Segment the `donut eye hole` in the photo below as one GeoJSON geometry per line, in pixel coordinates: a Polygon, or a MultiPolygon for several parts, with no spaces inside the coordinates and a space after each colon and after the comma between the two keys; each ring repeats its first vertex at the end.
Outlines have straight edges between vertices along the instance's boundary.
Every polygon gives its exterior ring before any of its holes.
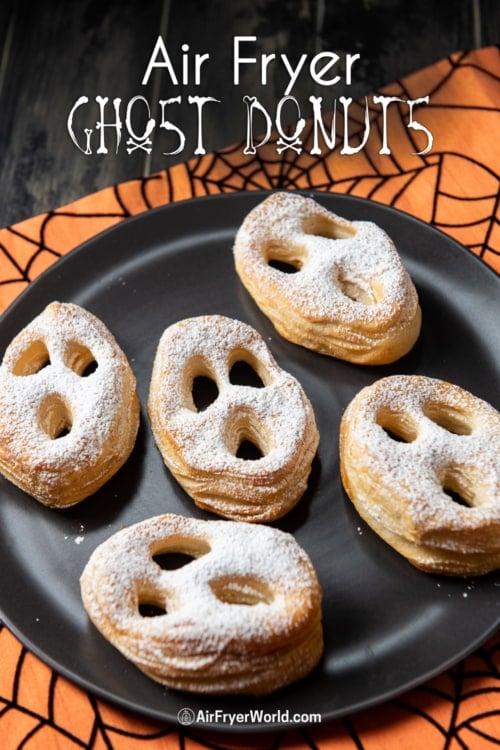
{"type": "Polygon", "coordinates": [[[198,412],[204,411],[213,403],[218,399],[219,391],[215,376],[209,364],[202,357],[193,357],[186,365],[183,376],[183,391],[184,405],[193,411],[198,412]]]}
{"type": "Polygon", "coordinates": [[[271,380],[268,374],[260,363],[249,353],[246,352],[236,353],[236,360],[230,365],[229,380],[232,385],[241,385],[256,388],[264,388],[271,380]]]}
{"type": "MultiPolygon", "coordinates": [[[[171,540],[167,543],[158,543],[151,551],[151,557],[154,563],[163,571],[173,571],[178,570],[189,564],[199,557],[211,551],[210,545],[203,539],[187,537],[171,540]]],[[[160,598],[160,594],[153,591],[143,591],[138,594],[138,606],[139,614],[143,617],[155,617],[167,614],[165,602],[160,598]]]]}
{"type": "Polygon", "coordinates": [[[37,340],[30,343],[28,347],[24,350],[14,365],[12,369],[13,374],[19,376],[25,376],[34,375],[50,364],[50,356],[45,342],[41,340],[37,340]]]}
{"type": "Polygon", "coordinates": [[[199,557],[211,551],[210,545],[204,539],[187,538],[175,540],[166,546],[160,545],[152,551],[152,560],[163,570],[176,570],[183,567],[199,557]]]}
{"type": "Polygon", "coordinates": [[[191,554],[181,552],[167,551],[167,552],[155,554],[152,559],[162,570],[176,570],[181,568],[193,561],[196,558],[191,554]]]}
{"type": "Polygon", "coordinates": [[[269,604],[273,601],[274,597],[272,590],[266,582],[254,576],[248,575],[229,575],[210,581],[210,586],[213,592],[219,600],[227,604],[238,605],[254,606],[258,604],[269,604]]]}
{"type": "Polygon", "coordinates": [[[93,360],[83,369],[84,370],[80,373],[79,373],[81,377],[87,377],[92,374],[97,370],[98,366],[97,361],[93,360]]]}
{"type": "Polygon", "coordinates": [[[211,378],[205,375],[198,375],[193,380],[191,391],[193,403],[197,412],[203,411],[209,407],[218,398],[219,392],[216,382],[211,378]]]}
{"type": "Polygon", "coordinates": [[[294,263],[288,262],[281,260],[272,258],[268,261],[268,265],[278,271],[285,274],[293,274],[298,273],[301,269],[302,265],[300,261],[294,261],[294,263]]]}
{"type": "Polygon", "coordinates": [[[38,416],[39,423],[41,428],[48,436],[52,441],[63,437],[70,433],[72,426],[72,416],[67,404],[58,394],[51,394],[41,403],[38,416]]]}
{"type": "Polygon", "coordinates": [[[325,216],[322,214],[311,215],[311,216],[304,218],[302,227],[305,233],[334,240],[349,239],[353,238],[357,232],[356,228],[340,222],[337,222],[334,218],[325,216]]]}
{"type": "Polygon", "coordinates": [[[416,424],[410,416],[404,412],[396,411],[382,406],[377,413],[376,418],[376,422],[384,431],[389,438],[395,442],[410,443],[416,439],[418,432],[416,424]]]}
{"type": "Polygon", "coordinates": [[[447,405],[433,402],[430,402],[423,405],[423,411],[426,416],[435,423],[447,431],[455,435],[464,436],[472,434],[473,426],[469,417],[465,414],[447,405]]]}
{"type": "Polygon", "coordinates": [[[293,274],[297,273],[302,269],[305,255],[305,249],[301,249],[293,246],[287,246],[277,241],[270,241],[267,245],[264,251],[264,255],[268,266],[284,274],[293,274]]]}
{"type": "Polygon", "coordinates": [[[64,359],[66,366],[78,375],[82,377],[87,377],[97,370],[98,365],[96,360],[89,348],[78,342],[70,341],[67,346],[64,359]]]}

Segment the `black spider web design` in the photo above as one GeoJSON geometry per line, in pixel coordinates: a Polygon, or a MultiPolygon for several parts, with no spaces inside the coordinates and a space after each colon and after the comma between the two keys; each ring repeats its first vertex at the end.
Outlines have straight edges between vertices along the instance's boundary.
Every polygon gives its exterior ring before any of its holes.
{"type": "MultiPolygon", "coordinates": [[[[497,636],[439,678],[412,691],[405,696],[391,701],[390,705],[405,714],[412,715],[431,725],[442,739],[439,750],[447,750],[452,742],[465,749],[472,748],[474,736],[482,738],[482,747],[499,747],[500,735],[482,729],[481,724],[487,718],[494,727],[493,719],[500,719],[500,709],[467,714],[464,719],[460,706],[478,695],[500,694],[500,636],[497,636]],[[432,696],[451,706],[449,723],[441,723],[418,703],[422,696],[432,696]],[[446,687],[441,686],[446,677],[446,687]]],[[[171,747],[184,750],[187,740],[206,750],[224,750],[237,745],[228,740],[218,740],[216,735],[183,727],[148,725],[141,731],[130,731],[106,719],[102,709],[105,704],[91,695],[87,696],[94,718],[87,737],[83,738],[57,721],[57,700],[63,679],[51,670],[44,709],[38,711],[23,704],[20,697],[24,663],[29,652],[22,646],[13,677],[10,697],[0,696],[0,722],[10,711],[29,719],[31,724],[17,746],[17,750],[46,748],[47,736],[43,730],[50,729],[52,743],[68,741],[68,747],[80,747],[89,750],[103,746],[112,750],[121,746],[122,738],[138,740],[145,745],[168,737],[171,747]]],[[[290,746],[290,742],[299,740],[302,746],[316,749],[321,746],[325,729],[301,728],[269,732],[264,739],[245,739],[245,746],[277,750],[290,746]]],[[[336,731],[351,739],[353,749],[370,750],[370,737],[363,729],[362,717],[344,717],[336,722],[336,731]]],[[[0,623],[0,633],[5,626],[0,623]]],[[[9,750],[8,745],[1,745],[9,750]]]]}

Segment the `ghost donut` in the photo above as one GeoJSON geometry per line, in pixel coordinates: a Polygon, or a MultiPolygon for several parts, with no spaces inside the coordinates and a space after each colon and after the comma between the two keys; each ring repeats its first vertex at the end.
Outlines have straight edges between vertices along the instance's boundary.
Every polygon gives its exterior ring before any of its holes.
{"type": "Polygon", "coordinates": [[[489,404],[456,385],[424,376],[401,375],[384,378],[365,388],[353,399],[343,414],[340,431],[340,468],[344,488],[360,515],[377,534],[415,566],[427,572],[459,576],[482,575],[500,567],[500,414],[489,404]]]}
{"type": "Polygon", "coordinates": [[[323,647],[321,616],[321,589],[315,572],[307,555],[290,534],[270,527],[229,521],[204,521],[166,513],[143,521],[116,533],[94,550],[80,578],[83,604],[92,622],[106,639],[150,678],[172,688],[201,693],[263,695],[306,676],[320,660],[323,647]],[[175,570],[165,563],[169,553],[183,553],[189,561],[175,570]]]}
{"type": "Polygon", "coordinates": [[[0,369],[0,471],[6,478],[46,506],[57,507],[71,506],[92,494],[117,472],[132,451],[139,425],[139,406],[134,376],[124,354],[104,324],[89,312],[74,304],[53,302],[18,334],[7,347],[0,369]]]}
{"type": "Polygon", "coordinates": [[[319,437],[311,404],[297,380],[278,366],[260,335],[247,324],[221,315],[209,315],[183,320],[167,328],[160,340],[154,362],[148,401],[148,411],[153,433],[165,463],[173,475],[198,506],[233,520],[266,521],[280,517],[290,510],[304,493],[319,437]],[[213,386],[212,403],[199,406],[195,397],[195,386],[203,378],[213,386]]]}
{"type": "Polygon", "coordinates": [[[256,303],[282,336],[294,343],[330,356],[361,364],[385,364],[397,360],[412,348],[420,332],[421,314],[416,290],[391,239],[380,227],[369,221],[349,221],[333,214],[313,200],[293,193],[274,193],[248,214],[237,233],[234,244],[234,257],[237,274],[256,303]]]}

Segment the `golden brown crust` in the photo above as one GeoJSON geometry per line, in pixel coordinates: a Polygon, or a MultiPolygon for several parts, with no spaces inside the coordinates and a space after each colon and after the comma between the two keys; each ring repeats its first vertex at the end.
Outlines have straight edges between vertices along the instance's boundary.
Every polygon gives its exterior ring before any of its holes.
{"type": "Polygon", "coordinates": [[[148,401],[148,412],[158,448],[171,472],[198,506],[228,518],[253,522],[268,521],[282,516],[294,506],[304,493],[319,437],[311,404],[297,380],[278,366],[259,334],[247,324],[219,315],[212,315],[188,319],[171,326],[163,334],[155,357],[148,401]],[[203,412],[194,405],[192,392],[195,378],[207,375],[217,385],[217,398],[203,412]],[[260,378],[262,387],[232,383],[230,375],[234,364],[245,362],[260,378]],[[243,440],[248,440],[260,449],[262,456],[256,461],[238,457],[238,449],[243,440]]]}
{"type": "Polygon", "coordinates": [[[350,222],[330,212],[311,199],[290,193],[275,193],[250,212],[237,233],[234,248],[235,267],[242,283],[282,336],[295,343],[325,354],[361,364],[385,364],[400,358],[412,348],[420,332],[421,313],[415,288],[391,240],[381,228],[371,222],[359,221],[350,222]],[[297,272],[288,273],[275,266],[284,263],[297,272]]]}
{"type": "Polygon", "coordinates": [[[392,376],[380,380],[360,392],[348,406],[342,418],[340,434],[340,467],[344,488],[361,516],[384,540],[417,567],[429,572],[451,575],[481,575],[500,567],[500,483],[498,457],[500,453],[500,415],[493,407],[456,385],[423,376],[392,376]]]}
{"type": "Polygon", "coordinates": [[[309,674],[320,659],[323,647],[321,619],[321,590],[310,559],[290,534],[269,527],[228,521],[205,521],[166,514],[140,522],[115,534],[94,551],[81,576],[82,599],[89,616],[101,633],[127,658],[154,680],[173,688],[202,693],[264,695],[309,674]],[[178,570],[165,570],[152,558],[169,552],[188,554],[193,559],[178,570]],[[153,604],[164,612],[153,617],[141,614],[141,604],[153,604]]]}
{"type": "Polygon", "coordinates": [[[5,477],[45,505],[53,507],[66,507],[74,504],[97,491],[123,465],[133,448],[139,424],[139,403],[135,386],[135,378],[124,354],[104,324],[89,312],[74,304],[53,302],[14,338],[7,349],[0,370],[0,471],[5,477]],[[90,374],[87,369],[91,365],[95,368],[90,374]]]}

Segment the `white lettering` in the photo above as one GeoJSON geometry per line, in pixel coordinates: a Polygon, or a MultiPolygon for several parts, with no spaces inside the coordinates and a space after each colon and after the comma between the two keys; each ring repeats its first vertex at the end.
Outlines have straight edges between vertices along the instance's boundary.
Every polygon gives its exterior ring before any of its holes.
{"type": "Polygon", "coordinates": [[[416,155],[424,155],[430,151],[433,145],[433,135],[425,126],[413,119],[413,105],[428,104],[429,102],[429,96],[428,96],[414,100],[408,100],[409,112],[409,117],[408,128],[425,133],[427,137],[427,146],[422,150],[414,153],[416,155]]]}
{"type": "Polygon", "coordinates": [[[339,60],[339,56],[332,52],[325,51],[316,55],[311,62],[310,67],[311,78],[319,85],[334,85],[340,81],[340,76],[337,75],[329,79],[323,79],[324,74],[330,70],[339,60]],[[327,60],[318,71],[316,69],[318,65],[318,61],[322,61],[323,59],[327,60]]]}
{"type": "Polygon", "coordinates": [[[291,148],[300,154],[302,150],[301,146],[302,142],[300,136],[305,127],[306,123],[304,119],[300,117],[300,108],[298,102],[294,96],[286,96],[279,101],[276,112],[276,125],[278,132],[281,137],[277,142],[278,147],[276,151],[280,154],[286,149],[291,148]],[[289,101],[293,102],[297,108],[298,116],[296,128],[293,134],[288,134],[284,131],[282,123],[282,109],[284,104],[289,101]]]}
{"type": "Polygon", "coordinates": [[[291,66],[286,55],[279,55],[289,75],[290,79],[289,83],[284,93],[286,95],[290,94],[291,91],[305,62],[308,56],[304,53],[300,58],[295,69],[291,67],[291,66]]]}
{"type": "Polygon", "coordinates": [[[161,121],[159,127],[164,129],[169,132],[175,132],[179,139],[179,144],[176,149],[169,151],[164,151],[162,155],[174,155],[183,151],[186,139],[184,132],[165,118],[165,106],[175,103],[180,104],[182,99],[180,96],[164,100],[160,100],[159,102],[161,110],[161,121]]]}
{"type": "Polygon", "coordinates": [[[107,97],[96,96],[96,101],[99,105],[100,117],[96,124],[96,128],[100,131],[100,143],[96,153],[101,154],[107,154],[108,150],[106,147],[104,134],[105,128],[114,128],[116,133],[116,146],[115,153],[118,153],[118,150],[121,139],[121,135],[122,123],[120,117],[120,110],[121,98],[114,98],[113,103],[115,114],[115,121],[108,123],[104,122],[104,110],[105,106],[109,100],[107,97]]]}
{"type": "Polygon", "coordinates": [[[240,57],[240,42],[256,42],[256,36],[235,36],[233,42],[233,79],[234,85],[238,85],[240,80],[239,76],[240,74],[240,65],[243,63],[249,63],[251,64],[256,62],[256,58],[244,58],[240,57]]]}
{"type": "Polygon", "coordinates": [[[149,61],[146,71],[142,80],[142,85],[147,85],[153,69],[158,68],[166,68],[168,72],[173,85],[178,85],[178,80],[173,67],[164,42],[161,36],[158,36],[154,49],[149,61]],[[161,55],[161,59],[157,58],[161,55]]]}
{"type": "Polygon", "coordinates": [[[382,104],[382,146],[378,153],[382,155],[390,155],[392,150],[388,147],[387,118],[387,111],[390,104],[396,102],[403,102],[404,100],[398,97],[374,96],[372,101],[376,104],[382,104]]]}
{"type": "MultiPolygon", "coordinates": [[[[240,85],[241,66],[246,65],[260,64],[260,82],[264,86],[268,83],[270,63],[280,63],[285,69],[288,75],[288,82],[284,90],[284,96],[289,96],[305,66],[309,56],[304,52],[294,65],[286,54],[264,53],[258,58],[254,56],[242,57],[241,47],[243,43],[251,44],[257,42],[257,36],[236,36],[233,40],[233,85],[240,85]]],[[[329,51],[318,52],[310,61],[309,66],[310,76],[315,83],[322,86],[334,86],[341,80],[341,75],[328,75],[333,67],[339,62],[340,57],[337,53],[329,51]]],[[[350,86],[352,79],[352,68],[355,62],[360,59],[360,55],[347,53],[345,57],[345,65],[346,69],[345,76],[346,84],[350,86]]]]}
{"type": "Polygon", "coordinates": [[[352,67],[355,61],[359,60],[361,54],[357,53],[353,55],[349,53],[346,56],[346,84],[351,86],[352,78],[351,80],[352,67]]]}
{"type": "Polygon", "coordinates": [[[84,129],[86,136],[86,148],[84,149],[79,143],[74,133],[73,124],[74,113],[84,104],[88,104],[88,97],[82,95],[75,103],[70,112],[67,119],[67,129],[71,139],[76,146],[85,154],[88,155],[92,153],[90,146],[90,137],[92,133],[92,129],[84,129]]]}
{"type": "Polygon", "coordinates": [[[254,145],[253,126],[253,114],[254,110],[260,111],[264,116],[266,124],[266,129],[265,134],[259,144],[257,144],[257,148],[265,144],[269,139],[271,133],[272,121],[266,110],[255,97],[244,96],[243,100],[247,106],[247,127],[246,144],[243,151],[244,155],[254,155],[256,152],[256,146],[254,145]]]}
{"type": "Polygon", "coordinates": [[[263,54],[261,60],[262,60],[261,81],[262,85],[267,85],[267,68],[270,62],[276,58],[275,52],[270,54],[263,54]]]}
{"type": "Polygon", "coordinates": [[[343,155],[349,155],[356,154],[364,148],[367,142],[370,131],[369,107],[367,98],[365,96],[365,129],[363,138],[358,146],[352,148],[349,144],[349,108],[353,98],[340,96],[339,99],[344,109],[344,145],[340,152],[343,155]]]}
{"type": "Polygon", "coordinates": [[[198,116],[197,141],[197,145],[194,154],[197,155],[204,155],[206,152],[203,143],[202,111],[205,104],[211,101],[220,103],[220,101],[212,97],[207,97],[189,96],[187,101],[191,104],[196,104],[198,116]]]}
{"type": "Polygon", "coordinates": [[[149,104],[147,100],[142,96],[134,96],[128,103],[126,113],[126,118],[125,120],[128,133],[135,141],[143,141],[149,138],[155,126],[155,120],[151,116],[149,104]],[[141,101],[145,104],[147,116],[147,120],[145,129],[142,135],[137,135],[132,125],[132,109],[137,101],[141,101]]]}
{"type": "Polygon", "coordinates": [[[325,129],[326,123],[325,119],[322,114],[322,97],[309,96],[309,100],[312,104],[313,108],[313,145],[310,151],[311,155],[320,155],[323,151],[319,148],[318,137],[318,130],[320,130],[323,138],[329,150],[334,150],[336,145],[336,98],[333,103],[333,111],[330,129],[330,135],[327,134],[325,129]]]}

